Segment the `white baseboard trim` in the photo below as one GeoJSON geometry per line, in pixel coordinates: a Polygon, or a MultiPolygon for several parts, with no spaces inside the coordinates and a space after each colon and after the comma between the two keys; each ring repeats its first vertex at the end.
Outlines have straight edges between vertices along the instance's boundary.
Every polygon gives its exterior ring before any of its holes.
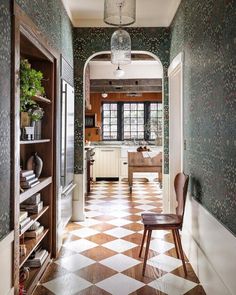
{"type": "Polygon", "coordinates": [[[207,295],[232,295],[236,294],[236,282],[235,278],[236,268],[236,238],[203,207],[192,198],[188,196],[186,204],[184,223],[182,238],[183,247],[186,254],[207,295]]]}
{"type": "Polygon", "coordinates": [[[15,289],[13,288],[12,288],[7,295],[14,295],[14,293],[15,289]]]}
{"type": "Polygon", "coordinates": [[[73,201],[73,208],[72,221],[78,222],[79,221],[84,221],[85,219],[84,207],[81,206],[81,201],[73,201]]]}
{"type": "Polygon", "coordinates": [[[72,221],[83,221],[85,217],[84,212],[85,201],[84,190],[84,175],[82,174],[74,174],[74,182],[76,185],[73,195],[73,206],[72,221]]]}
{"type": "Polygon", "coordinates": [[[12,283],[13,265],[13,255],[14,243],[14,231],[12,231],[1,241],[0,242],[0,294],[3,295],[14,294],[13,281],[12,283]]]}
{"type": "Polygon", "coordinates": [[[170,200],[169,183],[169,174],[163,174],[163,180],[162,178],[163,184],[162,183],[163,187],[163,212],[165,213],[169,213],[170,211],[170,200]]]}

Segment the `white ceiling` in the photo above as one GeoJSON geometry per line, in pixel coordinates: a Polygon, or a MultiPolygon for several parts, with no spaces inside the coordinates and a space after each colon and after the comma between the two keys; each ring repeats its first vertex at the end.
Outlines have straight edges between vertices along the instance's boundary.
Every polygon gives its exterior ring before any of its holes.
{"type": "MultiPolygon", "coordinates": [[[[155,60],[151,61],[144,61],[141,60],[137,61],[132,61],[131,64],[122,66],[121,67],[125,72],[124,77],[123,75],[122,79],[149,79],[162,78],[162,72],[163,74],[162,66],[159,62],[155,60]]],[[[116,69],[118,67],[114,65],[109,61],[91,61],[89,62],[90,68],[90,79],[116,79],[113,73],[116,69]]]]}
{"type": "MultiPolygon", "coordinates": [[[[182,0],[136,0],[136,22],[131,26],[138,27],[168,27],[171,23],[179,5],[182,0]]],[[[70,18],[72,22],[75,27],[107,27],[108,25],[103,22],[104,0],[62,0],[70,18]]]]}

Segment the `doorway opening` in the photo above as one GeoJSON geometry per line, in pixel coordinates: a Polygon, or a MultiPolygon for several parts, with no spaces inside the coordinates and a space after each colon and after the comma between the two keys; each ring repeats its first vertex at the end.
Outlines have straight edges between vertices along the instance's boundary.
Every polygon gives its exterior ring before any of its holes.
{"type": "Polygon", "coordinates": [[[174,179],[178,172],[183,172],[183,151],[184,147],[183,134],[183,53],[180,53],[175,57],[170,66],[168,70],[169,90],[169,154],[169,207],[171,212],[175,213],[176,207],[175,195],[174,186],[174,179]]]}
{"type": "MultiPolygon", "coordinates": [[[[163,100],[164,96],[163,77],[163,67],[158,57],[149,52],[143,51],[132,51],[132,64],[121,67],[125,74],[121,79],[114,76],[115,66],[110,63],[110,51],[94,53],[85,63],[83,80],[84,106],[83,111],[84,125],[83,134],[85,150],[90,150],[95,147],[102,146],[106,153],[102,150],[96,150],[98,155],[94,154],[94,150],[89,154],[84,152],[83,194],[86,195],[90,189],[88,183],[92,178],[97,179],[100,177],[116,177],[120,180],[127,178],[128,169],[127,164],[127,153],[130,148],[135,146],[135,152],[139,146],[141,146],[157,150],[162,152],[162,164],[164,167],[163,146],[163,100]],[[103,175],[99,174],[98,168],[99,164],[103,169],[103,175]],[[119,151],[115,148],[119,146],[123,147],[119,151]],[[109,143],[109,154],[107,144],[109,143]],[[114,162],[118,156],[119,160],[114,162]]],[[[146,177],[145,174],[137,174],[137,177],[146,177]]],[[[150,173],[149,177],[154,177],[150,173]]]]}

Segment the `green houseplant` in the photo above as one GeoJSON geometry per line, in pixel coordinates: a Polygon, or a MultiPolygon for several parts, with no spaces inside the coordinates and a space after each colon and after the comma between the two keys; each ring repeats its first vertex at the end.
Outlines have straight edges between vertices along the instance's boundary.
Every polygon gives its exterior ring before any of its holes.
{"type": "Polygon", "coordinates": [[[32,98],[33,96],[38,95],[44,95],[45,93],[44,87],[42,86],[42,82],[43,76],[42,72],[36,70],[31,67],[31,65],[27,59],[22,59],[20,62],[20,101],[21,123],[21,127],[30,126],[30,119],[33,121],[37,121],[41,119],[43,115],[42,109],[38,105],[32,98]],[[39,112],[35,112],[38,108],[39,112]]]}

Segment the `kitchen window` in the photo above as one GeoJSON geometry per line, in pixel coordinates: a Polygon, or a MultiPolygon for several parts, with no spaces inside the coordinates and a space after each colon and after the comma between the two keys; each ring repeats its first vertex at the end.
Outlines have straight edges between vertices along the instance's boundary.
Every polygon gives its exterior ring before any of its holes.
{"type": "Polygon", "coordinates": [[[103,106],[103,110],[102,114],[103,122],[102,126],[103,128],[103,140],[118,140],[117,131],[118,114],[117,109],[118,106],[117,103],[104,103],[103,106]]]}
{"type": "Polygon", "coordinates": [[[155,140],[156,137],[161,137],[162,133],[162,103],[146,102],[113,102],[111,103],[103,103],[102,108],[102,136],[103,140],[155,140]]]}
{"type": "Polygon", "coordinates": [[[123,113],[122,111],[123,117],[123,139],[125,140],[136,139],[140,139],[140,140],[144,139],[144,103],[124,103],[123,106],[123,113]]]}

